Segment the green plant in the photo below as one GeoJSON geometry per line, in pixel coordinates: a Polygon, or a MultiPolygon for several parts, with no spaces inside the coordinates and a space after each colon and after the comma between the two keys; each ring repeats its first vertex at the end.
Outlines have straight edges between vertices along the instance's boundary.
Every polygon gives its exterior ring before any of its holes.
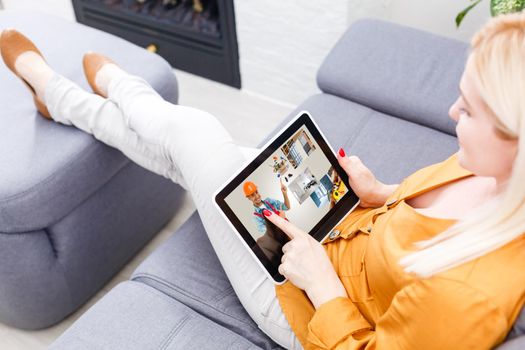
{"type": "MultiPolygon", "coordinates": [[[[490,0],[490,10],[492,16],[496,16],[500,14],[504,14],[522,11],[525,7],[525,0],[490,0]]],[[[457,15],[455,20],[456,22],[456,26],[459,27],[463,19],[468,12],[483,0],[470,0],[471,4],[457,15]]]]}

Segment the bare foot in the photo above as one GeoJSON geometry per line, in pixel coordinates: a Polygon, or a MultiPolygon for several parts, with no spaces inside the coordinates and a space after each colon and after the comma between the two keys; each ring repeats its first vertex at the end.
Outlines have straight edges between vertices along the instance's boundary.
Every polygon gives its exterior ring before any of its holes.
{"type": "Polygon", "coordinates": [[[112,79],[128,74],[114,63],[106,63],[99,69],[95,76],[95,83],[97,87],[104,96],[108,96],[108,86],[112,79]]]}
{"type": "Polygon", "coordinates": [[[32,51],[27,51],[19,55],[15,62],[15,66],[16,70],[31,86],[34,89],[38,99],[45,104],[45,89],[47,84],[54,74],[54,72],[40,55],[32,51]]]}

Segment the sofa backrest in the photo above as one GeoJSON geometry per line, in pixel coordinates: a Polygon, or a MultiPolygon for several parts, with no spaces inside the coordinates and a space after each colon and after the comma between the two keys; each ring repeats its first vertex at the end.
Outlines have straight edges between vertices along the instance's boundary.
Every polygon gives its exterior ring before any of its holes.
{"type": "Polygon", "coordinates": [[[319,88],[324,92],[356,102],[381,112],[444,132],[455,136],[455,124],[448,116],[448,110],[459,94],[459,82],[468,53],[468,44],[395,24],[377,20],[365,19],[353,24],[329,53],[318,72],[317,81],[319,88]]]}

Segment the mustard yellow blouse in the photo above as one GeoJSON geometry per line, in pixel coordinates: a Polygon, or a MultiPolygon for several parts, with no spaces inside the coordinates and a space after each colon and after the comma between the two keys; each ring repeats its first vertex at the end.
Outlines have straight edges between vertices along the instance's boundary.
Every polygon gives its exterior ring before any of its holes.
{"type": "Polygon", "coordinates": [[[278,299],[291,326],[305,349],[440,349],[489,349],[504,340],[525,301],[525,238],[520,238],[489,254],[427,279],[420,279],[405,273],[397,261],[414,250],[413,243],[433,236],[452,225],[454,220],[429,217],[421,214],[405,203],[407,199],[448,183],[472,175],[458,164],[457,156],[454,155],[445,161],[419,170],[405,179],[382,207],[374,209],[357,208],[336,228],[342,232],[336,240],[325,244],[326,250],[350,298],[335,298],[315,310],[305,293],[288,282],[276,288],[278,299]]]}

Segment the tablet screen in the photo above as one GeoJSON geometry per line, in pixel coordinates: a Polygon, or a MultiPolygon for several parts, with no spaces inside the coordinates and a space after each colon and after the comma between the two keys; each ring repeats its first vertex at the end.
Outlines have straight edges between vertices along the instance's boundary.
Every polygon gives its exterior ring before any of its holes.
{"type": "Polygon", "coordinates": [[[287,236],[262,215],[264,209],[271,210],[319,240],[323,238],[334,225],[359,201],[348,185],[347,175],[340,167],[334,154],[315,125],[307,114],[303,114],[287,128],[253,161],[234,178],[217,196],[217,202],[253,252],[275,280],[282,279],[276,272],[282,258],[282,246],[289,240],[287,236]]]}

